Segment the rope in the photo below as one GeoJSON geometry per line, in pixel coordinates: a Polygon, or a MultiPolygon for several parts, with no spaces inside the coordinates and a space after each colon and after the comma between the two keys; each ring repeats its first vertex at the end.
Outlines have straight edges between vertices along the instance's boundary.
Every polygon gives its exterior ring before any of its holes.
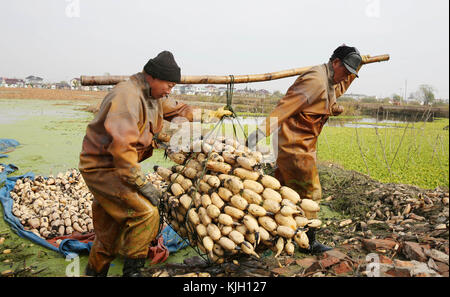
{"type": "Polygon", "coordinates": [[[248,136],[241,124],[237,115],[232,106],[232,101],[234,85],[234,76],[230,74],[230,82],[227,86],[227,90],[226,94],[227,100],[226,109],[232,112],[232,116],[229,116],[232,120],[234,136],[236,136],[237,139],[237,132],[235,128],[234,122],[238,123],[242,131],[246,141],[247,141],[248,137],[248,136]]]}
{"type": "Polygon", "coordinates": [[[232,108],[232,99],[234,88],[234,76],[232,75],[230,75],[230,83],[228,84],[227,85],[226,98],[227,96],[227,103],[226,108],[230,110],[231,112],[232,108]]]}
{"type": "MultiPolygon", "coordinates": [[[[160,210],[160,221],[157,238],[161,231],[161,227],[164,222],[170,226],[180,238],[196,252],[203,260],[209,264],[211,264],[210,259],[200,252],[198,246],[193,244],[181,236],[171,225],[169,220],[174,218],[168,210],[167,213],[168,217],[166,218],[164,214],[166,213],[164,209],[163,196],[160,199],[159,212],[160,210]]],[[[188,213],[191,208],[194,207],[194,198],[191,197],[192,199],[191,203],[185,214],[183,227],[188,231],[192,230],[190,229],[188,222],[188,213]]],[[[222,124],[223,120],[222,118],[208,134],[202,141],[208,140],[211,134],[217,130],[215,135],[213,139],[217,138],[220,129],[216,129],[222,124]]],[[[183,172],[187,165],[189,161],[193,158],[194,155],[191,151],[188,156],[183,163],[183,167],[177,174],[174,180],[183,172]]],[[[201,176],[197,179],[201,180],[206,172],[206,163],[209,159],[211,155],[213,146],[211,148],[207,155],[201,176]]],[[[196,232],[191,232],[193,239],[198,241],[199,239],[197,236],[196,232]]],[[[198,188],[199,186],[198,182],[195,187],[195,193],[199,193],[198,188]]],[[[174,181],[171,181],[167,188],[168,192],[174,181]]],[[[165,152],[165,156],[167,156],[167,152],[165,152]]]]}
{"type": "MultiPolygon", "coordinates": [[[[231,111],[233,115],[223,117],[215,124],[213,128],[206,136],[202,138],[202,143],[211,138],[210,137],[214,134],[213,139],[216,139],[220,131],[219,127],[224,124],[224,118],[227,117],[231,118],[234,136],[238,139],[237,130],[236,132],[235,122],[237,122],[241,129],[246,141],[248,136],[241,124],[235,111],[232,106],[232,101],[234,85],[234,76],[230,74],[230,83],[227,84],[226,99],[227,100],[225,109],[231,111]]],[[[165,221],[165,223],[172,227],[169,220],[174,219],[170,211],[167,211],[167,219],[165,215],[163,196],[161,197],[159,206],[160,214],[160,225],[158,231],[158,237],[161,231],[161,227],[165,221]]],[[[211,264],[209,257],[205,257],[205,254],[200,251],[197,245],[195,245],[184,238],[173,228],[172,228],[180,237],[187,244],[204,260],[209,264],[211,264]]],[[[182,225],[188,232],[191,231],[188,221],[189,220],[188,215],[190,209],[195,206],[193,196],[191,203],[188,208],[184,217],[184,224],[182,225]]],[[[212,154],[213,147],[212,145],[203,165],[203,170],[201,174],[198,178],[199,181],[203,178],[206,172],[206,165],[212,154]]],[[[183,168],[177,172],[177,177],[183,172],[189,161],[193,158],[194,154],[192,151],[183,162],[183,168]]],[[[195,231],[197,230],[192,230],[191,235],[195,241],[199,240],[195,231]]],[[[196,183],[194,195],[199,193],[199,183],[196,183]]],[[[167,191],[170,191],[170,188],[174,182],[172,179],[167,188],[167,191]]],[[[167,149],[164,156],[167,158],[167,149]]]]}

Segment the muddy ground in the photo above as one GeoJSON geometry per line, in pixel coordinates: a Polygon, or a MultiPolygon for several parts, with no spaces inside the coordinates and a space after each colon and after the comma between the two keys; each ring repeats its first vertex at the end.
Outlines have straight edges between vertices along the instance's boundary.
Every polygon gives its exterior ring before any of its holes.
{"type": "MultiPolygon", "coordinates": [[[[170,256],[165,263],[146,267],[146,274],[150,276],[172,276],[190,273],[205,273],[200,275],[222,276],[367,276],[367,267],[374,258],[380,263],[379,276],[448,276],[448,262],[449,244],[448,205],[449,193],[448,189],[423,189],[413,186],[398,184],[386,184],[375,181],[365,175],[330,164],[319,164],[319,172],[323,190],[320,217],[324,224],[317,236],[320,242],[336,248],[330,253],[314,256],[297,252],[294,257],[281,256],[276,260],[272,251],[268,250],[262,253],[260,260],[249,258],[237,259],[237,262],[220,265],[207,265],[197,257],[195,252],[188,247],[170,256]]],[[[2,219],[0,223],[0,272],[4,276],[65,276],[68,263],[57,253],[39,246],[17,236],[2,219]]],[[[94,104],[104,97],[105,93],[63,90],[59,92],[38,89],[22,90],[2,88],[0,92],[0,98],[57,100],[61,98],[72,99],[78,101],[82,99],[94,104]]],[[[121,276],[122,260],[117,259],[113,263],[108,276],[121,276]]],[[[80,255],[80,266],[82,271],[87,262],[87,255],[80,255]]],[[[29,166],[21,170],[40,171],[29,166]]],[[[75,137],[71,134],[57,137],[75,137]]],[[[3,164],[9,160],[0,160],[3,164]]],[[[15,153],[8,154],[13,158],[15,153]]]]}
{"type": "Polygon", "coordinates": [[[321,276],[370,276],[370,265],[375,259],[382,265],[375,276],[434,276],[448,276],[449,233],[448,228],[448,189],[439,189],[427,190],[408,185],[379,183],[362,174],[352,171],[345,170],[335,165],[323,163],[318,168],[324,192],[324,199],[321,204],[320,217],[326,226],[322,228],[318,235],[319,240],[335,249],[322,255],[303,254],[297,251],[294,257],[284,256],[275,259],[273,251],[267,250],[261,254],[261,259],[244,257],[221,265],[209,265],[198,256],[186,258],[183,263],[169,263],[146,268],[147,276],[243,276],[264,277],[289,276],[298,277],[321,276]],[[412,210],[397,222],[395,208],[392,201],[411,200],[422,206],[412,210]],[[384,215],[374,216],[379,209],[392,209],[394,214],[391,218],[384,215]],[[433,202],[432,206],[425,208],[421,201],[433,202]]]}
{"type": "MultiPolygon", "coordinates": [[[[335,248],[330,252],[320,255],[309,255],[297,251],[294,257],[282,256],[275,258],[271,250],[262,251],[260,259],[245,257],[220,265],[207,264],[192,248],[185,248],[170,256],[167,262],[155,265],[147,265],[143,272],[148,276],[210,276],[217,277],[240,276],[267,277],[366,276],[368,266],[374,254],[383,267],[380,276],[448,276],[449,233],[448,228],[448,189],[438,189],[428,190],[406,185],[379,183],[362,174],[346,170],[331,164],[319,164],[319,172],[324,192],[320,215],[324,225],[318,234],[319,241],[335,248]],[[392,197],[398,201],[404,198],[420,201],[429,199],[435,204],[430,208],[416,208],[400,222],[392,224],[392,219],[375,217],[369,215],[376,204],[382,202],[376,209],[394,208],[390,203],[392,197]],[[417,268],[418,263],[425,263],[426,267],[417,268]]],[[[0,230],[0,237],[6,238],[5,242],[0,243],[0,263],[3,276],[33,277],[38,276],[64,276],[68,263],[60,255],[20,238],[10,230],[0,230]]],[[[108,276],[120,276],[122,263],[121,259],[116,259],[108,276]]],[[[81,255],[80,266],[82,270],[87,262],[87,255],[81,255]]]]}

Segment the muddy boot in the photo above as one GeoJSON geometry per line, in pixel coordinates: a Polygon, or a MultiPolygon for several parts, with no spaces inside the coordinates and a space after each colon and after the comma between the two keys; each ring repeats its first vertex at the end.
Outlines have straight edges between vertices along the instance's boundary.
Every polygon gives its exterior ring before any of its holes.
{"type": "Polygon", "coordinates": [[[100,272],[96,272],[93,268],[91,268],[89,264],[88,264],[85,269],[85,274],[86,276],[97,277],[107,277],[108,272],[110,264],[109,266],[109,264],[103,268],[100,272]]]}
{"type": "Polygon", "coordinates": [[[327,251],[334,249],[330,247],[322,244],[317,241],[315,236],[316,230],[315,228],[308,228],[310,229],[306,232],[307,238],[308,236],[309,242],[310,247],[308,251],[308,252],[312,254],[320,254],[327,251]]]}
{"type": "Polygon", "coordinates": [[[143,268],[145,264],[146,258],[136,258],[138,259],[125,258],[124,262],[123,271],[123,277],[142,277],[141,269],[143,268]]]}

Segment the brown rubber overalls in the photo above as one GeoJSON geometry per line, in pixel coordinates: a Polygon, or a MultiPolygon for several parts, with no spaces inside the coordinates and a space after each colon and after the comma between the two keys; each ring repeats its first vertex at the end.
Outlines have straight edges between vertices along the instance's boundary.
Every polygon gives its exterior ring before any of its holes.
{"type": "Polygon", "coordinates": [[[269,120],[266,121],[265,129],[266,135],[271,135],[279,126],[278,139],[278,145],[277,168],[274,175],[281,183],[294,189],[303,197],[317,201],[321,200],[322,192],[316,165],[316,145],[318,137],[324,125],[336,107],[336,98],[340,97],[348,88],[356,76],[351,74],[345,81],[333,85],[331,64],[323,64],[312,68],[299,76],[272,112],[269,117],[277,117],[278,121],[271,128],[269,120]]]}
{"type": "Polygon", "coordinates": [[[137,191],[136,180],[145,178],[138,163],[150,157],[155,146],[153,136],[162,130],[164,119],[169,121],[178,116],[184,117],[192,122],[193,112],[192,107],[169,98],[161,99],[155,99],[151,98],[150,86],[146,81],[143,73],[137,73],[127,81],[119,83],[107,95],[102,102],[99,112],[88,126],[83,142],[80,157],[79,168],[86,183],[94,197],[92,208],[95,233],[95,238],[89,257],[89,266],[97,272],[102,271],[118,255],[129,258],[147,258],[150,242],[156,238],[159,227],[159,210],[137,191]]]}

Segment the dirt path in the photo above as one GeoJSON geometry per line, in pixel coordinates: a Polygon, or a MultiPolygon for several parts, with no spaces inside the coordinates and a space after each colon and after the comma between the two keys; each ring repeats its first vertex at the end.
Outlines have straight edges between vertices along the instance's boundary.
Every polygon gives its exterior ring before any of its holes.
{"type": "Polygon", "coordinates": [[[53,90],[49,89],[29,88],[0,88],[0,98],[5,99],[29,99],[52,100],[73,100],[94,101],[103,99],[107,92],[105,91],[96,91],[69,90],[63,89],[53,90]]]}

